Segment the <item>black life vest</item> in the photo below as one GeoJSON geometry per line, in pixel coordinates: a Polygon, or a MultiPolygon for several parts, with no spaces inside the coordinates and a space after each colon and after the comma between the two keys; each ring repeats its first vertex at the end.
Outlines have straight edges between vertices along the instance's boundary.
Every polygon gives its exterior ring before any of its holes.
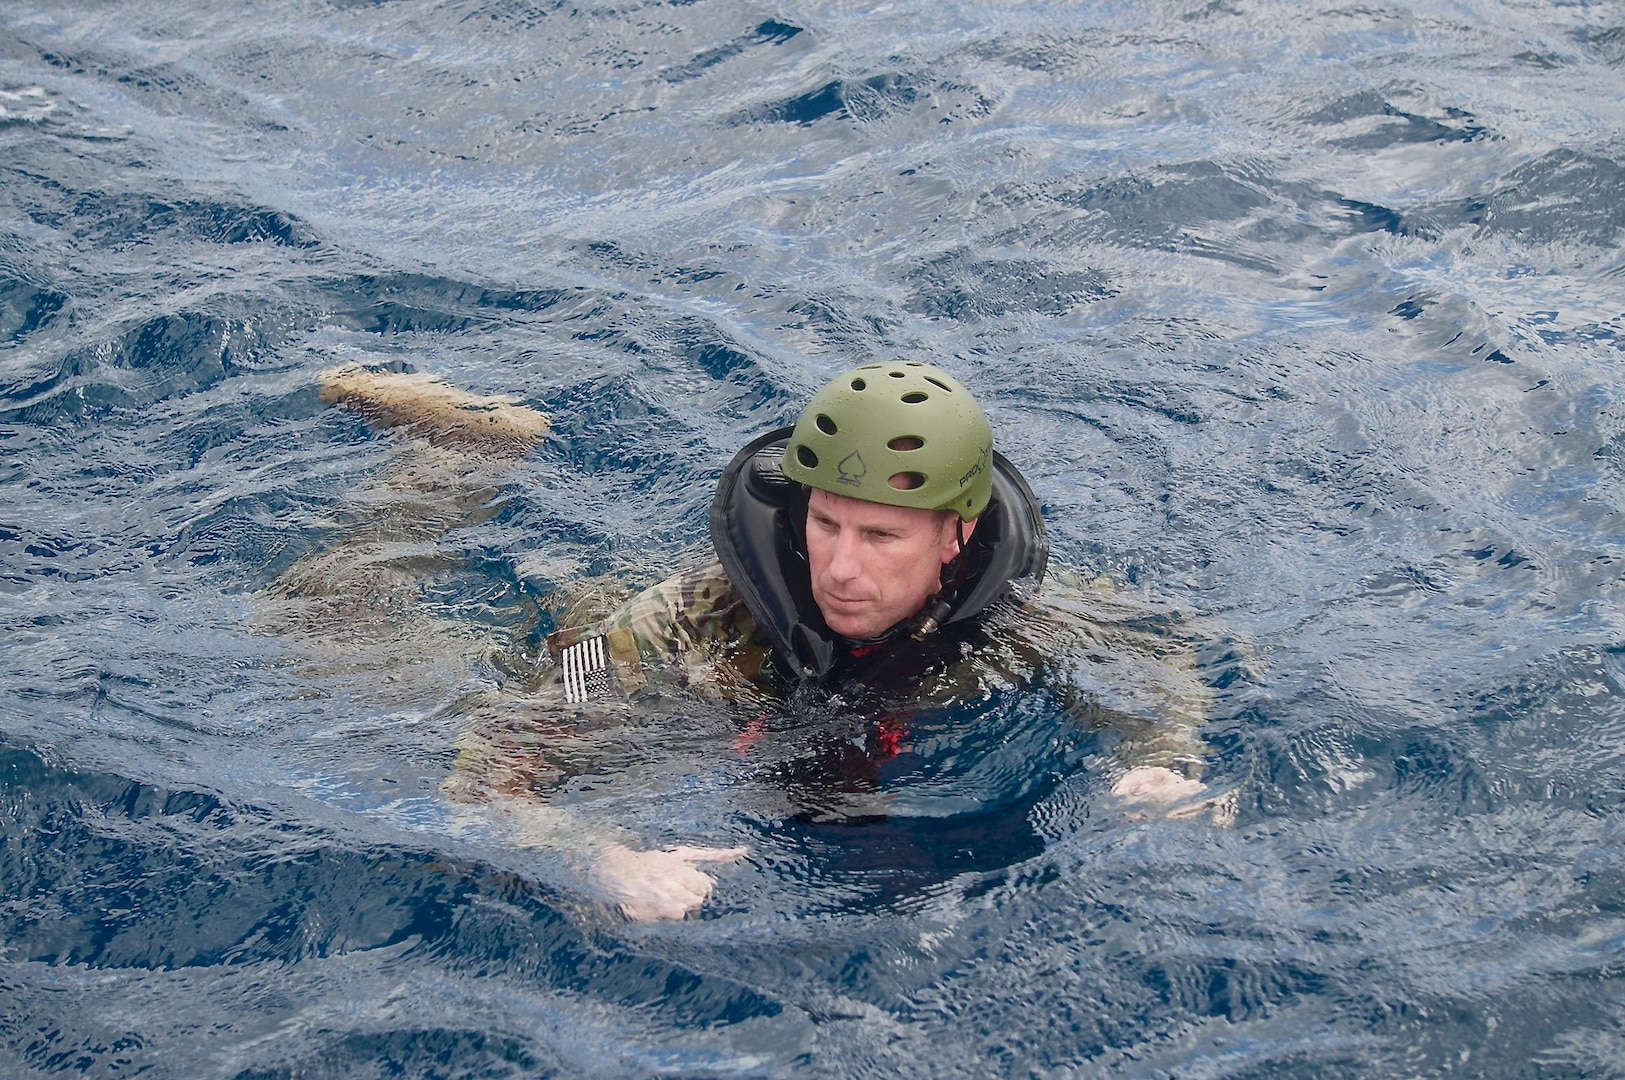
{"type": "MultiPolygon", "coordinates": [[[[828,628],[813,598],[804,535],[807,489],[782,475],[780,464],[792,427],[763,434],[739,451],[722,474],[709,514],[711,539],[722,567],[783,664],[798,678],[823,678],[847,655],[851,644],[828,628]]],[[[1035,593],[1047,566],[1047,538],[1038,505],[1022,475],[996,451],[992,496],[966,546],[964,570],[943,593],[949,612],[938,621],[944,627],[970,619],[1006,595],[1028,596],[1035,593]]]]}

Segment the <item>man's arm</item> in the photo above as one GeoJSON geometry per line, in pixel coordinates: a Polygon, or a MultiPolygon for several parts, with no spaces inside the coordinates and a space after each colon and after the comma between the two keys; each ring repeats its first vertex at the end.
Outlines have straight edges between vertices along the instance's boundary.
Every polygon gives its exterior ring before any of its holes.
{"type": "MultiPolygon", "coordinates": [[[[550,425],[543,413],[506,397],[477,395],[428,376],[351,367],[322,371],[317,378],[320,400],[355,414],[395,437],[394,452],[373,485],[345,508],[346,524],[338,543],[304,558],[270,586],[267,599],[279,604],[276,624],[305,633],[328,628],[350,650],[354,639],[376,641],[400,636],[421,647],[421,626],[435,621],[407,618],[415,608],[421,564],[446,532],[484,520],[497,511],[496,496],[509,471],[545,437],[550,425]]],[[[739,859],[745,850],[683,847],[668,851],[639,851],[626,831],[589,824],[547,800],[584,750],[565,713],[539,702],[520,717],[477,716],[459,741],[456,763],[441,789],[454,804],[483,807],[482,822],[499,824],[512,844],[551,849],[578,870],[589,892],[634,919],[676,919],[698,909],[715,884],[696,864],[739,859]]]]}
{"type": "MultiPolygon", "coordinates": [[[[738,861],[747,849],[681,846],[668,850],[639,850],[625,830],[589,826],[547,800],[551,794],[592,752],[575,730],[575,720],[557,698],[569,695],[569,687],[549,685],[523,709],[476,722],[458,739],[458,759],[442,790],[455,801],[486,803],[507,824],[512,843],[555,850],[579,870],[590,891],[634,920],[679,919],[698,909],[714,888],[714,880],[699,864],[738,861]]],[[[681,572],[625,600],[603,619],[557,632],[548,641],[548,653],[561,668],[562,653],[588,645],[600,678],[574,681],[573,708],[624,712],[628,696],[663,683],[685,688],[685,692],[737,696],[748,693],[767,653],[757,642],[756,626],[717,563],[711,562],[681,572]]],[[[567,600],[565,611],[582,611],[591,606],[567,600]]]]}
{"type": "Polygon", "coordinates": [[[1029,608],[1037,664],[1049,671],[1070,712],[1090,728],[1107,728],[1117,736],[1113,757],[1112,793],[1132,813],[1179,817],[1209,816],[1215,823],[1228,824],[1235,814],[1233,797],[1213,794],[1202,778],[1207,747],[1199,731],[1210,715],[1215,691],[1199,674],[1189,626],[1179,616],[1126,596],[1106,582],[1087,582],[1063,570],[1053,571],[1044,595],[1029,608]]]}
{"type": "Polygon", "coordinates": [[[748,854],[744,847],[716,848],[681,846],[668,850],[637,850],[626,831],[610,826],[588,824],[569,812],[545,801],[566,773],[551,753],[572,739],[565,725],[537,718],[533,723],[507,724],[507,737],[499,730],[472,728],[457,739],[458,756],[441,791],[456,804],[484,806],[489,812],[483,819],[501,825],[510,844],[554,851],[578,872],[587,892],[634,921],[675,920],[697,911],[714,890],[715,878],[696,867],[703,862],[734,862],[748,854]]]}

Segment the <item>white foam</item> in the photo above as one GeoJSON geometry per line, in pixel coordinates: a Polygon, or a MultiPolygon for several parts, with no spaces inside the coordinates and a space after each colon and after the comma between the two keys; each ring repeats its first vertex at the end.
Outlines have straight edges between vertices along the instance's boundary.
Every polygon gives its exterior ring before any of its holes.
{"type": "Polygon", "coordinates": [[[32,87],[27,89],[11,91],[0,90],[0,123],[12,121],[39,121],[55,109],[56,104],[42,87],[32,87]]]}

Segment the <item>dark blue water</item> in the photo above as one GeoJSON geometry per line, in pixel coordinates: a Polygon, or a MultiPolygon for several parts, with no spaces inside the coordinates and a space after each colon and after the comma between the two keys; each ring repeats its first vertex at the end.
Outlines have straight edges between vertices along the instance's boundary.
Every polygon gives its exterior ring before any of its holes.
{"type": "Polygon", "coordinates": [[[7,3],[0,33],[0,1074],[194,1077],[867,1076],[1610,1076],[1625,1073],[1625,255],[1625,8],[1618,3],[1026,4],[347,2],[7,3]],[[1008,797],[963,838],[933,832],[931,784],[894,820],[820,831],[784,805],[798,729],[775,729],[777,765],[731,752],[735,718],[711,705],[658,711],[635,736],[605,734],[578,807],[658,843],[750,844],[698,918],[630,925],[580,896],[568,867],[441,797],[459,731],[529,700],[528,663],[562,593],[594,575],[641,585],[694,551],[721,465],[845,366],[900,354],[938,362],[972,387],[1042,501],[1057,560],[1223,629],[1201,672],[1214,685],[1208,775],[1240,797],[1233,827],[1128,818],[1105,795],[1101,736],[1070,731],[1047,695],[994,694],[973,724],[934,744],[1008,797]],[[554,433],[469,502],[388,502],[400,444],[318,399],[316,373],[349,362],[420,372],[549,412],[554,433]],[[276,584],[393,508],[418,523],[328,607],[283,603],[276,584]]]}

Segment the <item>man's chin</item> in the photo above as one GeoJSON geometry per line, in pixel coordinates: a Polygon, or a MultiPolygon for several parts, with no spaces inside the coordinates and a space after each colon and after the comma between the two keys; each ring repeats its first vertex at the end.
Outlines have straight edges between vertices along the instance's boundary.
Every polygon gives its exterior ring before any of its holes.
{"type": "Polygon", "coordinates": [[[875,627],[873,619],[860,616],[846,616],[824,612],[825,624],[835,633],[850,640],[860,641],[875,637],[890,627],[885,626],[875,627]]]}

